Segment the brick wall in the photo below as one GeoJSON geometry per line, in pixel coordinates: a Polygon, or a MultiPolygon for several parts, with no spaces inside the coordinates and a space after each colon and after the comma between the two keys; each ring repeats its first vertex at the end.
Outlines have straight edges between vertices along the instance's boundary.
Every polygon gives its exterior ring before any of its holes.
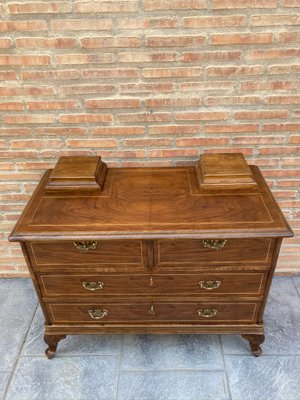
{"type": "MultiPolygon", "coordinates": [[[[27,274],[23,258],[17,244],[8,244],[7,236],[45,169],[52,167],[60,154],[99,154],[111,166],[164,165],[178,165],[188,163],[198,158],[199,153],[211,151],[242,151],[249,161],[260,166],[274,193],[296,233],[300,231],[300,145],[299,42],[300,0],[224,0],[56,1],[4,1],[0,5],[0,158],[0,200],[1,208],[0,225],[0,275],[27,274]]],[[[285,240],[277,272],[300,272],[300,238],[285,240]]]]}

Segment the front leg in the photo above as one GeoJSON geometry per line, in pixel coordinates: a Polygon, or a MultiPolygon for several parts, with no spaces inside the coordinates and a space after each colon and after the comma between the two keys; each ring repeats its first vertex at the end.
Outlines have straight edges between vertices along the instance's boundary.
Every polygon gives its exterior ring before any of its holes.
{"type": "Polygon", "coordinates": [[[60,341],[65,338],[66,338],[66,335],[51,335],[45,334],[44,336],[44,340],[47,345],[49,346],[45,351],[45,353],[48,359],[52,359],[53,358],[59,342],[60,341]]]}
{"type": "Polygon", "coordinates": [[[264,341],[265,340],[265,336],[262,334],[263,335],[249,334],[243,334],[242,337],[247,340],[249,341],[250,347],[252,352],[254,356],[258,357],[262,354],[262,350],[260,346],[264,341]]]}

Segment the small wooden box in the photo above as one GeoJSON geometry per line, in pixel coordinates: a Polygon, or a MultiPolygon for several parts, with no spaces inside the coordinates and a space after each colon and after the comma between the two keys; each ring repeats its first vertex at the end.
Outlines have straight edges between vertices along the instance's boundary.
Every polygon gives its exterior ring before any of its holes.
{"type": "Polygon", "coordinates": [[[196,167],[197,176],[199,187],[205,189],[224,189],[228,188],[239,189],[255,187],[257,186],[251,171],[242,153],[221,153],[217,154],[203,154],[200,159],[196,167]]]}
{"type": "Polygon", "coordinates": [[[69,190],[85,190],[83,189],[92,190],[96,189],[99,190],[103,190],[107,167],[105,163],[101,161],[101,157],[95,156],[61,156],[59,159],[55,167],[52,171],[45,187],[46,191],[69,190]]]}

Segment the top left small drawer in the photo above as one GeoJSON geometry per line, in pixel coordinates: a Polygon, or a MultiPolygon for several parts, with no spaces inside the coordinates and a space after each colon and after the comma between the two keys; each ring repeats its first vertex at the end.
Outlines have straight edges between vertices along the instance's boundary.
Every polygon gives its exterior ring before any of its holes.
{"type": "Polygon", "coordinates": [[[76,241],[35,242],[28,243],[28,248],[31,260],[33,266],[43,270],[49,266],[73,266],[90,265],[109,266],[120,265],[124,266],[129,265],[144,265],[143,246],[142,241],[136,240],[113,240],[89,241],[80,240],[76,241]]]}

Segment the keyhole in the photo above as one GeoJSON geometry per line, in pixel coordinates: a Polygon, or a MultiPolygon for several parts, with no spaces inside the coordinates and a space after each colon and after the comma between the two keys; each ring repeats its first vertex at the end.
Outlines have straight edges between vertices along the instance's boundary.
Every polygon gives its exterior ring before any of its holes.
{"type": "Polygon", "coordinates": [[[154,277],[150,276],[150,281],[149,285],[150,287],[153,286],[154,283],[153,278],[154,277]]]}
{"type": "Polygon", "coordinates": [[[155,315],[155,312],[153,304],[150,306],[149,313],[151,315],[155,315]]]}

